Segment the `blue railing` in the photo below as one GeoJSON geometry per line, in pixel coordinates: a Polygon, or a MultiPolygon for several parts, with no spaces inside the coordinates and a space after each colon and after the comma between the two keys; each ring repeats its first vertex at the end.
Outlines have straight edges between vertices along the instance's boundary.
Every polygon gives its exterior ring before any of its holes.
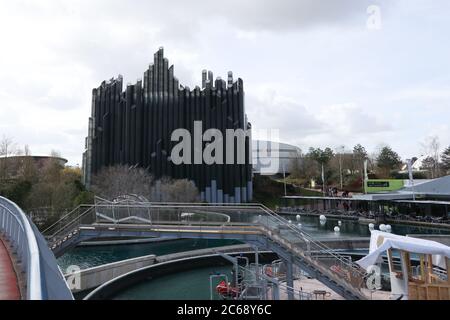
{"type": "Polygon", "coordinates": [[[62,300],[73,299],[73,297],[56,262],[55,258],[47,246],[42,236],[34,225],[29,220],[23,211],[13,202],[3,197],[0,197],[0,233],[8,240],[19,263],[26,276],[26,298],[28,300],[35,300],[58,299],[62,300]]]}

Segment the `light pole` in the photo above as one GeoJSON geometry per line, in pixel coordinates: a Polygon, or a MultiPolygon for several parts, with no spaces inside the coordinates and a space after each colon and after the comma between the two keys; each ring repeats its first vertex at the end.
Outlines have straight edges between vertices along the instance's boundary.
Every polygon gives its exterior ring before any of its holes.
{"type": "Polygon", "coordinates": [[[340,180],[340,189],[343,190],[343,180],[342,163],[342,153],[344,152],[345,148],[345,146],[341,146],[339,150],[339,164],[340,180]]]}
{"type": "Polygon", "coordinates": [[[365,194],[367,194],[367,188],[368,172],[367,174],[368,166],[368,160],[366,159],[364,160],[364,164],[363,181],[363,189],[365,194]]]}
{"type": "Polygon", "coordinates": [[[412,166],[412,160],[410,159],[405,160],[407,161],[408,170],[410,183],[412,188],[413,197],[413,201],[415,201],[415,197],[414,182],[412,166]]]}
{"type": "Polygon", "coordinates": [[[283,173],[284,189],[284,195],[286,198],[287,194],[286,182],[285,169],[285,163],[283,163],[283,173]]]}
{"type": "Polygon", "coordinates": [[[325,178],[324,169],[324,165],[322,162],[322,177],[323,193],[325,197],[325,178]]]}

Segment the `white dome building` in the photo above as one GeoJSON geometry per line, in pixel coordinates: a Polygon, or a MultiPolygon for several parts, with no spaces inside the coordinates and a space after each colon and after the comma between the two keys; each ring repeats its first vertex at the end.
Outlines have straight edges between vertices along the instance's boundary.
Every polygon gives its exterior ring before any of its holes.
{"type": "Polygon", "coordinates": [[[282,174],[284,169],[285,173],[290,173],[290,169],[292,160],[298,158],[302,151],[298,147],[284,143],[261,140],[252,140],[252,160],[253,172],[258,174],[271,175],[282,174]]]}

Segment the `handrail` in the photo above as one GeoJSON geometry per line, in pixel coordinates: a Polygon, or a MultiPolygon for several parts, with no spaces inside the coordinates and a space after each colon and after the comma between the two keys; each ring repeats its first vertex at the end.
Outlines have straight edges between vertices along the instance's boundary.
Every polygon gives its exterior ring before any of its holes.
{"type": "Polygon", "coordinates": [[[360,273],[363,273],[359,267],[356,264],[352,263],[349,264],[341,255],[336,253],[330,248],[324,244],[318,241],[314,240],[312,236],[307,233],[303,231],[301,231],[293,225],[289,223],[283,218],[265,206],[265,205],[261,204],[260,207],[268,214],[274,217],[275,218],[285,226],[286,226],[291,230],[298,234],[302,237],[304,238],[308,238],[307,240],[316,245],[324,249],[325,251],[326,252],[334,257],[338,260],[345,263],[345,264],[349,265],[353,268],[357,270],[354,270],[360,273]]]}
{"type": "MultiPolygon", "coordinates": [[[[286,293],[291,292],[292,292],[293,296],[298,295],[301,300],[312,300],[312,294],[308,292],[296,289],[293,287],[286,285],[288,284],[283,282],[277,281],[280,279],[275,279],[265,275],[266,274],[261,274],[260,275],[259,270],[253,270],[250,268],[239,265],[238,264],[238,268],[241,270],[252,273],[255,277],[260,277],[266,280],[267,281],[277,285],[279,289],[284,289],[286,293]],[[302,299],[305,298],[306,296],[306,299],[302,299]]],[[[247,284],[250,282],[246,282],[247,284]]],[[[245,283],[245,278],[244,281],[245,283]]]]}
{"type": "Polygon", "coordinates": [[[76,212],[79,208],[84,207],[90,207],[93,205],[88,205],[83,204],[79,205],[69,212],[63,216],[54,223],[42,231],[42,234],[44,234],[53,227],[55,226],[61,221],[70,215],[76,212]]]}
{"type": "MultiPolygon", "coordinates": [[[[200,207],[215,208],[244,209],[259,209],[273,218],[282,225],[286,227],[302,238],[307,240],[338,260],[350,266],[362,274],[362,272],[355,263],[350,263],[337,254],[330,248],[324,244],[315,240],[311,235],[303,231],[301,231],[296,227],[289,223],[285,219],[274,212],[264,205],[256,203],[241,204],[235,205],[237,204],[207,203],[182,203],[160,202],[147,202],[135,203],[130,205],[121,203],[116,204],[111,202],[110,204],[80,205],[69,213],[64,216],[59,220],[42,232],[44,233],[71,214],[75,213],[79,208],[88,207],[85,211],[66,224],[66,226],[71,224],[88,213],[89,209],[94,207],[99,208],[107,208],[114,207],[125,208],[129,207],[136,208],[151,208],[155,209],[162,208],[196,208],[200,207]]],[[[59,229],[55,234],[57,234],[59,229]]]]}
{"type": "Polygon", "coordinates": [[[0,229],[9,241],[15,251],[23,271],[26,275],[26,295],[21,297],[30,300],[73,300],[73,296],[66,282],[54,256],[50,250],[46,241],[37,228],[21,209],[17,204],[3,197],[0,197],[0,229]]]}
{"type": "Polygon", "coordinates": [[[28,219],[21,209],[13,202],[5,198],[0,196],[0,206],[3,212],[0,211],[0,215],[2,216],[0,228],[11,241],[14,247],[16,247],[18,254],[22,261],[24,261],[27,277],[27,294],[26,296],[28,300],[38,300],[42,299],[42,292],[40,262],[40,256],[37,241],[35,235],[28,219]],[[5,216],[7,213],[15,219],[16,224],[14,225],[13,221],[5,216]]]}

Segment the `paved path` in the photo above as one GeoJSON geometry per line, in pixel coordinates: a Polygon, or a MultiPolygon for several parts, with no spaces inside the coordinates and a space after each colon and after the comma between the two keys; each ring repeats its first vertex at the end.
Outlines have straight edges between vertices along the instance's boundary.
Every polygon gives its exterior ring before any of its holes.
{"type": "Polygon", "coordinates": [[[20,294],[17,277],[10,257],[8,252],[2,239],[0,237],[0,300],[20,300],[20,294]]]}

